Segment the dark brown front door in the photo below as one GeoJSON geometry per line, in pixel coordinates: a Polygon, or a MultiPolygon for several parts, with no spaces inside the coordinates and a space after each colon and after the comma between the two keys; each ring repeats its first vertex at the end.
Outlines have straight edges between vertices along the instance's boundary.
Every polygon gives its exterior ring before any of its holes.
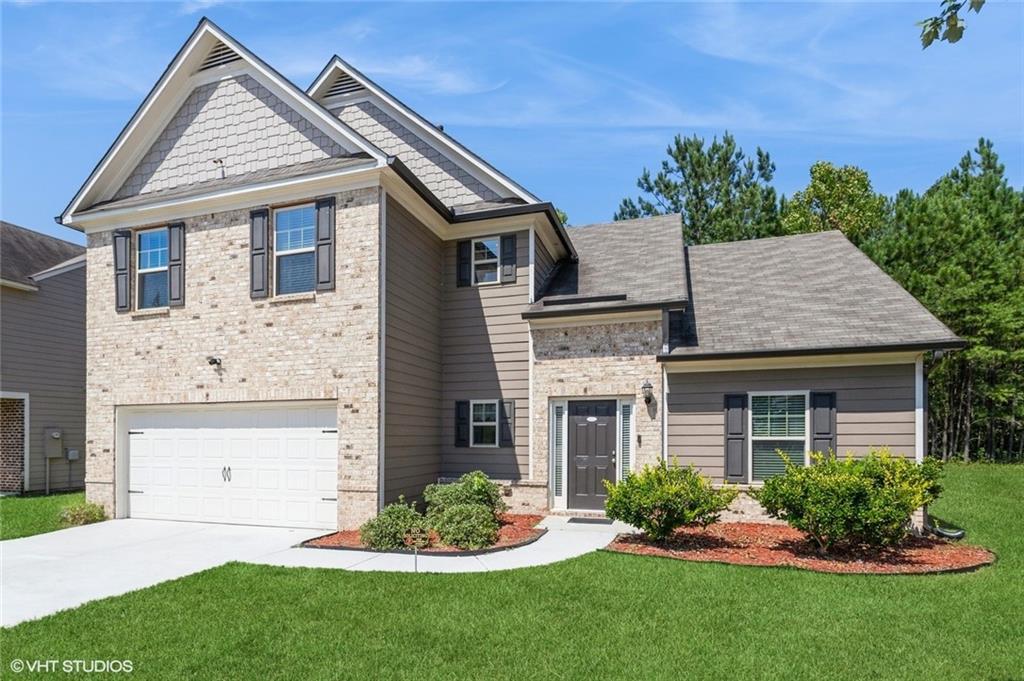
{"type": "Polygon", "coordinates": [[[615,483],[617,426],[616,415],[616,402],[612,400],[596,401],[578,401],[569,403],[568,446],[568,481],[569,487],[568,508],[603,510],[606,496],[603,480],[615,483]]]}

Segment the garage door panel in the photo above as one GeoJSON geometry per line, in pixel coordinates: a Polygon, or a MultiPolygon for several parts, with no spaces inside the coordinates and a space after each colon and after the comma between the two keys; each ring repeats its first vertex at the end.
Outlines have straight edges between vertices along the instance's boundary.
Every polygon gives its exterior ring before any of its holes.
{"type": "Polygon", "coordinates": [[[337,526],[336,501],[322,501],[337,497],[337,460],[336,408],[288,404],[272,404],[226,409],[201,410],[174,408],[129,414],[129,488],[143,492],[129,497],[129,515],[139,517],[290,526],[331,529],[337,526]]]}

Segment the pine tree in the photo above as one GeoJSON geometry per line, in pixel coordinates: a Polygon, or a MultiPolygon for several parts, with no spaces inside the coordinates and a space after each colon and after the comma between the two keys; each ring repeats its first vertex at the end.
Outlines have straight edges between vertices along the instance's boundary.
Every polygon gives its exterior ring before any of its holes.
{"type": "Polygon", "coordinates": [[[678,134],[666,151],[668,157],[655,176],[646,168],[636,183],[642,194],[635,201],[629,197],[622,201],[613,219],[619,220],[681,212],[685,240],[691,244],[698,244],[747,239],[780,234],[778,199],[771,183],[776,168],[768,153],[757,147],[755,159],[747,158],[727,131],[720,142],[716,136],[707,147],[703,138],[695,136],[684,138],[678,134]]]}

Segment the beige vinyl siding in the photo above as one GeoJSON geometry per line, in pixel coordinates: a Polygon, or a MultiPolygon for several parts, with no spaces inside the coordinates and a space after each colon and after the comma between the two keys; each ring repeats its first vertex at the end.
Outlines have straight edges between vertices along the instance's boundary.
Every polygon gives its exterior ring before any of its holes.
{"type": "Polygon", "coordinates": [[[441,316],[442,242],[396,202],[389,199],[387,205],[386,257],[385,378],[384,503],[389,503],[401,495],[411,498],[419,496],[425,485],[436,482],[441,473],[441,316]]]}
{"type": "MultiPolygon", "coordinates": [[[[51,490],[83,487],[85,472],[85,378],[86,374],[85,321],[85,266],[37,282],[40,290],[32,292],[0,287],[0,386],[4,391],[29,393],[30,425],[30,490],[45,490],[44,430],[53,426],[63,430],[63,447],[79,450],[80,460],[70,463],[64,458],[51,460],[50,481],[51,490]]],[[[113,282],[111,278],[111,305],[113,293],[113,282]]]]}
{"type": "Polygon", "coordinates": [[[516,480],[528,477],[528,421],[529,363],[528,326],[521,316],[529,301],[529,231],[519,231],[517,235],[517,278],[515,283],[470,287],[456,287],[457,241],[444,243],[444,301],[442,313],[442,335],[443,339],[442,462],[443,476],[453,476],[478,469],[497,479],[516,480]],[[471,448],[454,446],[454,416],[456,400],[515,400],[514,448],[471,448]]]}
{"type": "Polygon", "coordinates": [[[915,457],[915,417],[914,364],[668,374],[668,454],[670,462],[677,458],[679,465],[691,464],[716,480],[722,480],[724,464],[724,398],[725,394],[783,390],[835,391],[837,403],[837,447],[839,454],[864,455],[872,446],[889,446],[895,454],[915,457]]]}
{"type": "Polygon", "coordinates": [[[551,277],[555,273],[556,262],[550,252],[544,244],[542,239],[538,238],[535,239],[534,281],[536,297],[542,295],[551,277]]]}

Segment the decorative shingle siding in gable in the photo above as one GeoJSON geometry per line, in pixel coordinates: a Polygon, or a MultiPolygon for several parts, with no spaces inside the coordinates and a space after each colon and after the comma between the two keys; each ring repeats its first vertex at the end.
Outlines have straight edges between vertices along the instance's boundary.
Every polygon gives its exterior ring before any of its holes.
{"type": "Polygon", "coordinates": [[[462,169],[454,162],[442,154],[371,102],[362,100],[334,111],[339,118],[388,155],[397,156],[446,206],[459,205],[502,198],[462,169]]]}
{"type": "Polygon", "coordinates": [[[233,175],[346,155],[345,149],[250,76],[239,76],[196,87],[114,197],[122,198],[233,175]],[[214,163],[218,158],[223,164],[214,163]]]}

